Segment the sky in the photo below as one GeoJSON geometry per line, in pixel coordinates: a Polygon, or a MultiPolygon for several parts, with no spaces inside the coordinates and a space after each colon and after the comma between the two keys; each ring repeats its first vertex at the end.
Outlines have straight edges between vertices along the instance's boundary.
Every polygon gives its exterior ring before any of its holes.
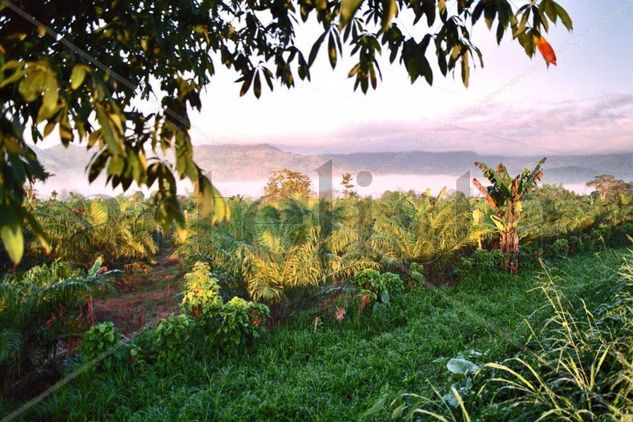
{"type": "MultiPolygon", "coordinates": [[[[437,72],[432,88],[421,80],[412,85],[403,67],[382,62],[383,80],[377,90],[364,95],[353,91],[353,81],[346,76],[352,62],[345,59],[333,72],[324,53],[317,60],[310,83],[300,82],[291,90],[279,86],[271,93],[265,90],[259,101],[250,93],[241,98],[235,74],[221,68],[204,94],[202,111],[194,114],[192,137],[195,144],[240,144],[269,143],[287,150],[309,153],[337,152],[430,150],[434,151],[473,150],[480,153],[501,153],[510,155],[607,153],[633,150],[633,39],[629,27],[633,19],[633,0],[559,0],[574,20],[574,30],[570,33],[561,25],[551,28],[548,38],[558,57],[558,65],[547,68],[541,56],[527,57],[520,46],[507,35],[499,47],[490,31],[482,24],[473,29],[473,39],[483,52],[485,67],[471,71],[470,88],[463,87],[459,74],[442,79],[437,72]]],[[[318,25],[310,23],[298,28],[299,43],[307,49],[320,34],[318,25]]],[[[414,28],[408,16],[399,15],[397,23],[419,39],[425,28],[414,28]]]]}

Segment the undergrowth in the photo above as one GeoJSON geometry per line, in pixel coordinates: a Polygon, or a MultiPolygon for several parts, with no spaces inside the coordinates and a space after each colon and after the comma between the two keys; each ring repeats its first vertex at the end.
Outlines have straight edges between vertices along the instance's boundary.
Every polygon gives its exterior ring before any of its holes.
{"type": "MultiPolygon", "coordinates": [[[[152,361],[113,369],[109,372],[77,380],[56,392],[25,414],[24,418],[47,420],[121,419],[128,420],[242,420],[288,419],[354,420],[369,409],[382,397],[397,397],[403,392],[412,391],[421,396],[434,397],[432,383],[442,397],[449,393],[451,383],[460,382],[446,367],[449,360],[461,354],[464,359],[476,360],[480,367],[484,362],[503,362],[506,357],[525,353],[525,340],[533,353],[539,349],[527,320],[536,328],[555,317],[541,291],[535,291],[537,271],[527,271],[517,276],[472,272],[457,287],[449,286],[431,289],[417,287],[405,294],[393,298],[388,305],[375,307],[369,312],[339,320],[333,315],[318,321],[306,315],[273,330],[253,344],[231,351],[219,347],[191,348],[167,370],[161,370],[152,361]]],[[[620,279],[617,273],[624,251],[613,250],[590,255],[580,255],[564,259],[549,270],[553,285],[576,307],[585,302],[588,310],[609,301],[620,279]]],[[[520,400],[520,396],[506,387],[494,400],[520,400]]],[[[394,410],[386,408],[369,417],[384,420],[394,410]]],[[[472,400],[464,403],[466,411],[477,404],[472,400]]],[[[499,389],[490,384],[488,392],[499,389]]],[[[496,369],[498,379],[504,372],[496,369]]]]}

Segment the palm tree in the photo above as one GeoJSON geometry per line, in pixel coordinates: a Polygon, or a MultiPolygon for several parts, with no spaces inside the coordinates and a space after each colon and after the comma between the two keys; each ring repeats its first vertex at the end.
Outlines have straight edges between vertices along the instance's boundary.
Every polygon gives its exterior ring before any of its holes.
{"type": "Polygon", "coordinates": [[[78,270],[63,262],[58,261],[31,268],[19,277],[12,273],[0,278],[0,347],[0,390],[5,394],[14,394],[36,381],[44,371],[58,360],[61,342],[65,339],[80,335],[86,321],[86,302],[90,300],[93,294],[106,288],[109,276],[119,271],[103,271],[100,257],[86,273],[78,270]]]}
{"type": "Polygon", "coordinates": [[[427,192],[421,195],[401,194],[391,194],[383,198],[378,204],[376,223],[371,240],[373,250],[384,266],[397,271],[405,270],[410,263],[424,264],[436,278],[447,275],[455,251],[468,244],[475,243],[483,234],[480,229],[472,230],[469,207],[457,207],[458,197],[446,198],[446,189],[443,189],[436,197],[427,192]]]}
{"type": "MultiPolygon", "coordinates": [[[[81,197],[74,197],[66,201],[58,201],[37,207],[35,213],[45,227],[51,243],[53,256],[78,263],[88,264],[98,255],[102,255],[109,262],[133,259],[149,259],[156,253],[158,248],[153,236],[158,227],[152,208],[144,202],[121,196],[116,198],[102,198],[88,199],[81,197]]],[[[39,252],[39,243],[32,242],[31,247],[33,252],[39,252]]]]}
{"type": "Polygon", "coordinates": [[[275,201],[262,200],[250,204],[239,200],[230,202],[232,217],[228,223],[209,228],[201,222],[193,222],[188,242],[180,248],[179,253],[183,255],[191,254],[194,249],[198,258],[210,258],[213,267],[226,272],[229,278],[236,281],[234,288],[238,294],[244,294],[254,300],[272,304],[276,304],[284,300],[290,292],[298,292],[330,282],[338,281],[353,274],[360,269],[377,266],[360,252],[359,233],[349,224],[345,224],[342,207],[334,207],[331,220],[335,222],[330,234],[324,234],[319,223],[319,202],[286,198],[275,201]]]}
{"type": "Polygon", "coordinates": [[[473,182],[495,213],[493,220],[500,232],[499,247],[504,256],[502,266],[511,273],[516,273],[518,269],[519,241],[518,223],[520,219],[522,207],[521,199],[541,180],[543,173],[541,169],[546,159],[538,161],[533,170],[525,169],[513,179],[509,174],[505,166],[501,162],[495,170],[483,163],[478,162],[474,163],[482,170],[483,174],[490,182],[490,186],[485,187],[474,177],[473,182]]]}

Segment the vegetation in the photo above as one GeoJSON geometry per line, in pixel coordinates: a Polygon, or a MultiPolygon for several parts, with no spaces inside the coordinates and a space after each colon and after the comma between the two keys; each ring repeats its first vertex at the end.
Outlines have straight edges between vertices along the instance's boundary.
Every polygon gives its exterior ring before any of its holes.
{"type": "MultiPolygon", "coordinates": [[[[98,199],[88,200],[79,196],[72,196],[66,201],[47,201],[34,203],[33,213],[47,229],[51,249],[50,256],[74,263],[88,264],[98,255],[105,257],[107,263],[120,263],[128,261],[149,260],[158,252],[157,238],[160,233],[160,226],[156,220],[154,211],[144,199],[141,193],[130,198],[122,197],[111,199],[98,199]]],[[[45,253],[35,239],[29,246],[32,255],[41,255],[45,253]]]]}
{"type": "MultiPolygon", "coordinates": [[[[220,420],[286,418],[356,419],[371,408],[383,395],[399,397],[399,392],[410,391],[429,396],[433,394],[430,381],[443,396],[463,376],[447,371],[446,364],[460,354],[482,367],[486,362],[502,361],[523,349],[522,345],[532,332],[523,320],[528,317],[533,327],[540,327],[554,314],[545,306],[548,300],[537,287],[537,276],[546,281],[548,276],[538,271],[522,271],[517,277],[500,270],[495,278],[484,272],[473,272],[457,286],[434,289],[417,288],[394,298],[388,306],[379,306],[359,317],[337,321],[333,312],[323,315],[315,332],[313,315],[307,314],[271,331],[253,346],[237,354],[220,354],[213,348],[187,347],[178,349],[184,354],[170,371],[159,370],[154,364],[130,365],[106,372],[63,388],[28,413],[29,418],[63,417],[69,420],[112,417],[120,418],[209,419],[220,420]]],[[[597,309],[600,303],[610,300],[611,292],[620,282],[616,276],[618,267],[628,252],[611,250],[594,254],[584,254],[561,261],[549,269],[557,285],[582,311],[582,297],[589,309],[597,309]]],[[[376,414],[378,420],[388,419],[394,409],[376,414]]],[[[490,411],[503,411],[503,407],[491,407],[490,411]]],[[[505,420],[505,413],[498,413],[498,419],[505,420]]],[[[470,410],[471,399],[463,399],[470,410]]],[[[145,340],[137,338],[139,345],[145,340]]]]}
{"type": "Polygon", "coordinates": [[[587,187],[594,187],[602,200],[606,199],[608,195],[612,195],[616,196],[630,194],[633,190],[633,183],[628,183],[622,180],[618,179],[611,175],[598,175],[593,180],[586,183],[587,187]]]}
{"type": "MultiPolygon", "coordinates": [[[[514,388],[512,376],[523,371],[542,373],[543,387],[565,396],[555,377],[552,350],[567,350],[555,339],[556,329],[537,338],[521,321],[531,318],[532,327],[553,327],[562,317],[570,324],[583,297],[594,320],[575,323],[596,328],[581,330],[596,337],[575,339],[571,350],[585,343],[587,356],[624,354],[618,332],[589,302],[604,309],[621,301],[595,287],[613,282],[622,253],[611,249],[629,244],[633,230],[633,203],[626,195],[599,197],[577,195],[558,186],[535,186],[540,174],[539,166],[512,179],[501,165],[496,172],[482,166],[493,182],[484,198],[447,193],[387,192],[379,199],[344,196],[326,204],[314,197],[277,195],[254,200],[236,197],[226,201],[231,220],[220,224],[196,212],[197,198],[178,198],[190,229],[184,241],[176,229],[163,232],[157,216],[142,196],[86,199],[75,194],[66,200],[40,201],[33,195],[29,206],[53,229],[52,257],[44,258],[34,238],[22,267],[8,273],[0,282],[0,367],[4,379],[3,398],[11,409],[71,371],[78,370],[77,385],[61,389],[34,411],[42,418],[99,415],[115,401],[124,419],[148,411],[144,392],[164,399],[166,417],[201,417],[198,407],[181,414],[171,407],[190,387],[204,385],[210,378],[231,400],[226,413],[214,404],[212,418],[274,418],[284,414],[305,418],[309,414],[355,417],[368,410],[381,413],[393,403],[401,410],[389,409],[397,416],[418,409],[459,418],[472,413],[505,418],[501,404],[519,402],[536,393],[514,388]],[[94,301],[109,295],[107,279],[115,275],[114,289],[121,288],[118,267],[144,278],[157,277],[155,266],[171,265],[182,281],[169,296],[175,305],[160,317],[131,331],[94,316],[94,301]],[[315,398],[304,395],[315,386],[297,382],[275,398],[256,405],[231,393],[248,391],[263,397],[259,383],[301,376],[298,369],[308,366],[306,375],[321,391],[315,398]],[[513,206],[513,235],[523,245],[515,259],[523,271],[507,274],[507,254],[499,249],[503,207],[513,206]],[[478,395],[474,386],[488,385],[483,375],[492,368],[498,371],[488,378],[503,380],[509,393],[498,394],[499,406],[489,406],[498,396],[478,395]],[[432,382],[433,388],[413,374],[417,370],[432,382]],[[533,290],[537,278],[544,282],[540,295],[533,290]],[[569,319],[565,313],[563,294],[570,299],[569,319]],[[88,401],[68,414],[76,399],[88,401]],[[417,395],[402,399],[400,391],[415,391],[417,395]],[[130,405],[122,405],[114,396],[130,398],[130,405]],[[86,271],[89,258],[104,254],[86,271]],[[236,373],[234,381],[221,378],[221,374],[236,373]],[[340,366],[351,359],[351,373],[340,366]],[[330,399],[332,408],[316,403],[330,399]],[[558,306],[547,312],[547,303],[558,306]],[[521,361],[504,359],[514,355],[521,361]]],[[[622,413],[626,387],[607,380],[610,389],[599,404],[589,403],[596,416],[622,413]]],[[[562,415],[590,405],[582,400],[565,406],[562,415]]],[[[549,411],[544,401],[531,414],[549,411]]]]}
{"type": "Polygon", "coordinates": [[[494,24],[497,43],[509,32],[531,58],[537,48],[548,63],[555,63],[555,54],[545,37],[551,25],[560,22],[570,31],[573,23],[567,12],[554,0],[526,1],[518,5],[508,1],[459,1],[456,8],[442,0],[408,3],[386,0],[380,2],[353,0],[325,2],[300,1],[255,5],[248,2],[164,0],[149,3],[108,0],[98,3],[56,0],[45,10],[25,0],[16,0],[0,5],[0,157],[0,239],[14,263],[20,262],[24,249],[24,227],[37,236],[43,248],[48,249],[46,233],[25,203],[29,184],[48,176],[33,149],[26,143],[25,132],[37,143],[57,129],[63,145],[83,143],[95,153],[87,168],[90,182],[105,173],[109,185],[127,190],[133,185],[158,190],[153,199],[163,228],[172,222],[184,237],[185,218],[176,194],[176,178],[188,178],[195,188],[202,213],[213,214],[219,222],[227,217],[224,202],[193,157],[189,111],[201,108],[200,92],[208,86],[220,63],[239,74],[240,96],[251,90],[260,98],[263,81],[272,91],[275,81],[286,87],[294,87],[296,79],[309,80],[311,67],[327,40],[327,56],[332,67],[336,67],[346,45],[355,64],[347,74],[363,92],[376,87],[381,73],[377,60],[383,51],[405,68],[413,82],[421,77],[432,85],[435,71],[426,57],[436,57],[439,70],[444,77],[459,69],[463,83],[468,86],[470,71],[477,61],[483,66],[482,54],[471,38],[471,25],[480,25],[482,17],[490,29],[494,24]],[[324,29],[308,53],[298,47],[296,27],[312,18],[324,29]],[[399,9],[413,13],[417,37],[404,33],[394,19],[399,9]],[[138,108],[138,99],[151,102],[154,107],[138,108]]]}
{"type": "Polygon", "coordinates": [[[509,272],[514,273],[518,272],[519,244],[519,223],[523,206],[521,200],[541,179],[543,174],[541,168],[545,161],[545,158],[538,162],[533,170],[524,169],[522,173],[512,179],[502,162],[498,165],[496,171],[483,163],[476,163],[481,169],[484,175],[492,184],[486,188],[476,179],[472,179],[475,185],[483,195],[495,214],[493,220],[499,231],[499,248],[504,256],[503,265],[509,272]]]}
{"type": "Polygon", "coordinates": [[[59,369],[60,350],[59,345],[62,340],[73,336],[82,337],[81,327],[91,324],[90,303],[93,294],[106,286],[106,281],[111,272],[100,271],[102,260],[98,259],[86,275],[64,263],[59,262],[33,267],[21,276],[6,274],[0,283],[0,373],[2,377],[2,394],[18,396],[35,381],[59,369]]]}
{"type": "Polygon", "coordinates": [[[357,198],[359,194],[354,190],[353,177],[351,173],[345,173],[341,175],[342,179],[340,183],[343,188],[342,193],[344,197],[348,197],[357,198]]]}
{"type": "Polygon", "coordinates": [[[519,418],[534,420],[627,420],[633,411],[631,365],[631,346],[633,338],[633,262],[629,252],[617,276],[606,285],[592,285],[587,295],[594,300],[569,300],[563,289],[564,278],[549,272],[544,273],[536,290],[546,301],[547,318],[533,318],[528,325],[531,334],[525,348],[509,359],[480,366],[462,358],[452,359],[447,364],[448,371],[462,376],[462,381],[453,384],[444,396],[434,388],[435,395],[431,397],[414,394],[398,395],[393,399],[384,394],[367,414],[375,413],[391,407],[393,419],[414,419],[424,414],[436,420],[468,420],[479,417],[509,420],[519,418]]]}
{"type": "Polygon", "coordinates": [[[309,177],[299,172],[286,169],[281,169],[283,170],[276,171],[271,175],[267,184],[264,189],[264,193],[266,196],[275,197],[301,198],[306,199],[312,195],[311,184],[309,177]]]}

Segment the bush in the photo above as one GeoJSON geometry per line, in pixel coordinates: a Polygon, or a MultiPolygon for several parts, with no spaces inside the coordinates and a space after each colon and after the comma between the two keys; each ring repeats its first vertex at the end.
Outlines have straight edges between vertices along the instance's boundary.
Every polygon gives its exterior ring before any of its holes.
{"type": "MultiPolygon", "coordinates": [[[[110,352],[116,347],[121,337],[119,333],[112,322],[103,322],[95,325],[85,333],[83,342],[80,348],[80,355],[86,363],[98,358],[105,353],[110,352]]],[[[96,368],[103,369],[109,369],[113,366],[115,357],[111,353],[96,363],[96,368]]]]}
{"type": "Polygon", "coordinates": [[[207,342],[224,347],[236,347],[257,337],[270,313],[269,308],[265,305],[252,302],[234,296],[229,302],[224,303],[220,293],[221,288],[217,280],[211,274],[208,264],[198,262],[193,266],[193,271],[185,275],[187,284],[181,307],[195,318],[196,327],[200,329],[204,335],[207,342]]]}
{"type": "Polygon", "coordinates": [[[193,268],[193,271],[185,275],[186,285],[182,302],[182,308],[187,312],[197,318],[202,315],[211,313],[218,308],[222,306],[222,298],[220,294],[220,288],[217,279],[211,276],[211,272],[208,264],[201,262],[196,262],[193,268]]]}
{"type": "Polygon", "coordinates": [[[382,274],[375,270],[371,269],[366,269],[357,273],[354,277],[353,281],[360,289],[359,295],[361,298],[361,307],[363,308],[372,302],[376,301],[380,303],[389,303],[391,296],[394,296],[404,291],[404,286],[402,281],[398,275],[389,272],[382,274]]]}
{"type": "Polygon", "coordinates": [[[192,318],[184,314],[172,315],[161,321],[155,329],[153,333],[153,346],[159,365],[164,367],[175,364],[182,360],[186,359],[190,349],[189,339],[192,337],[194,331],[195,323],[192,318]]]}
{"type": "Polygon", "coordinates": [[[58,357],[62,342],[83,328],[89,318],[86,304],[90,299],[92,294],[104,288],[107,277],[113,272],[100,272],[101,262],[99,258],[86,275],[64,263],[57,262],[32,268],[21,277],[7,275],[0,282],[0,377],[3,381],[2,388],[6,394],[19,394],[20,390],[36,383],[40,377],[58,372],[60,361],[58,357]]]}
{"type": "Polygon", "coordinates": [[[568,256],[569,252],[569,243],[567,239],[562,238],[557,240],[556,240],[552,246],[552,251],[555,257],[564,257],[568,256]]]}
{"type": "Polygon", "coordinates": [[[265,305],[247,301],[238,297],[233,297],[231,300],[218,309],[217,315],[218,323],[215,334],[217,343],[222,346],[237,347],[245,342],[249,342],[254,338],[258,336],[264,322],[269,314],[269,308],[265,305]]]}
{"type": "Polygon", "coordinates": [[[386,272],[382,274],[383,283],[385,287],[391,296],[395,296],[404,292],[404,285],[400,277],[396,274],[390,272],[386,272]]]}
{"type": "Polygon", "coordinates": [[[420,286],[424,285],[425,278],[423,265],[415,263],[412,263],[409,268],[409,272],[407,276],[407,280],[409,284],[409,287],[420,286]]]}
{"type": "Polygon", "coordinates": [[[469,256],[461,259],[461,265],[458,271],[461,277],[463,277],[473,273],[495,273],[503,271],[501,266],[503,255],[501,251],[497,249],[490,250],[484,249],[477,249],[469,256]]]}

